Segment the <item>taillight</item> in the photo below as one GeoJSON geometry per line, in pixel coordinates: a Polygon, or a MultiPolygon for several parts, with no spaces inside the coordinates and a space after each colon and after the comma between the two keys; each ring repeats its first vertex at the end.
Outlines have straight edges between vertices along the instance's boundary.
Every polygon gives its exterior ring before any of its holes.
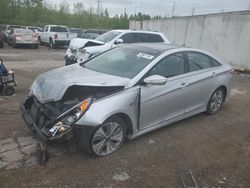
{"type": "Polygon", "coordinates": [[[58,39],[58,34],[55,34],[54,37],[54,39],[58,39]]]}
{"type": "Polygon", "coordinates": [[[17,40],[21,40],[21,35],[16,35],[15,38],[17,40]]]}

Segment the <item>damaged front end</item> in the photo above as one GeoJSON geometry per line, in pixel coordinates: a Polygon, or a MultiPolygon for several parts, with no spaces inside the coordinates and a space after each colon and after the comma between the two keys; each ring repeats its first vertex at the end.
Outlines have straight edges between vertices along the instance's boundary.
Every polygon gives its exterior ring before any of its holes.
{"type": "Polygon", "coordinates": [[[74,126],[77,121],[82,117],[89,108],[93,101],[106,96],[114,93],[124,88],[122,87],[99,87],[77,86],[70,86],[67,90],[60,101],[54,101],[50,102],[42,103],[38,100],[36,96],[32,95],[27,98],[25,102],[21,106],[22,116],[26,123],[37,133],[39,137],[42,141],[65,140],[69,140],[74,137],[73,130],[74,126]]]}
{"type": "Polygon", "coordinates": [[[35,96],[30,96],[21,106],[22,116],[26,123],[37,133],[39,137],[42,141],[63,140],[70,140],[73,136],[73,131],[72,133],[74,123],[80,119],[88,109],[93,101],[93,97],[89,97],[79,103],[77,100],[68,101],[61,103],[62,102],[52,103],[47,103],[43,104],[38,101],[35,96]]]}

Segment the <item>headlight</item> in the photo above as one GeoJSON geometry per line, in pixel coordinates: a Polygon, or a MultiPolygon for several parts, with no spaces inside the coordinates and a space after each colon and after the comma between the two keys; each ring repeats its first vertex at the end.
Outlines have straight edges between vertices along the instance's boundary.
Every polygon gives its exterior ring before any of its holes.
{"type": "Polygon", "coordinates": [[[85,52],[86,54],[86,49],[82,48],[79,48],[78,50],[79,52],[84,54],[85,52]]]}
{"type": "Polygon", "coordinates": [[[64,132],[70,128],[71,128],[72,125],[82,117],[89,108],[92,103],[93,99],[91,96],[80,103],[64,113],[56,119],[55,124],[49,131],[48,135],[49,137],[53,137],[60,133],[64,132]]]}

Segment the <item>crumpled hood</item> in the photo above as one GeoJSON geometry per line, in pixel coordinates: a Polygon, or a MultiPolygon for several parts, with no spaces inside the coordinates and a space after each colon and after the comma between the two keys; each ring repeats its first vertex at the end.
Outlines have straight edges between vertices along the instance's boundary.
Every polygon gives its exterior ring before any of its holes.
{"type": "Polygon", "coordinates": [[[53,101],[57,101],[61,100],[64,94],[69,87],[74,85],[87,86],[99,86],[103,87],[108,86],[126,86],[131,79],[123,78],[93,71],[82,67],[78,64],[75,65],[67,66],[62,68],[56,69],[39,75],[33,83],[31,87],[31,94],[35,95],[38,100],[42,103],[53,101]]]}
{"type": "Polygon", "coordinates": [[[106,43],[100,41],[89,39],[77,38],[73,38],[75,39],[72,39],[70,43],[69,48],[74,50],[77,49],[82,48],[89,42],[94,45],[95,44],[102,45],[106,43]]]}

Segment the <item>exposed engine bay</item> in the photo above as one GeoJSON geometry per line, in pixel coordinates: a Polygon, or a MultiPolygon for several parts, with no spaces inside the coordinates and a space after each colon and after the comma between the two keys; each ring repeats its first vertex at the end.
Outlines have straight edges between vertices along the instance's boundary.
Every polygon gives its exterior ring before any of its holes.
{"type": "Polygon", "coordinates": [[[40,136],[43,136],[45,140],[54,140],[61,139],[66,140],[71,139],[73,135],[72,130],[73,126],[84,114],[88,109],[93,101],[107,96],[123,90],[124,86],[105,87],[101,87],[83,86],[73,85],[68,88],[60,101],[54,101],[45,103],[41,103],[36,97],[37,96],[32,95],[28,98],[22,106],[30,118],[29,123],[35,128],[36,132],[39,132],[40,136]]]}

